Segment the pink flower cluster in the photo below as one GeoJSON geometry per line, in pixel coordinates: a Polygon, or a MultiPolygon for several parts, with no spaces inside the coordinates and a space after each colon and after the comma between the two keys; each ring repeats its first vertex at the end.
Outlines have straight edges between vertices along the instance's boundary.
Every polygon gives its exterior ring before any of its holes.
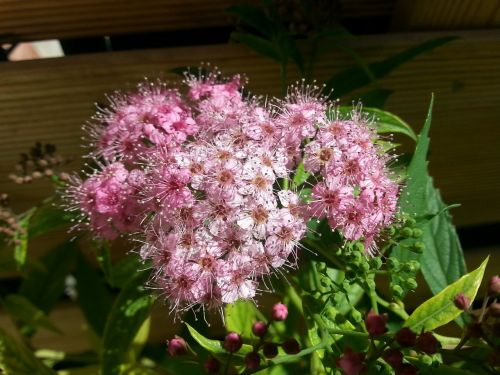
{"type": "Polygon", "coordinates": [[[332,229],[339,230],[347,240],[364,240],[369,247],[382,228],[389,224],[396,209],[398,186],[390,179],[385,166],[387,158],[374,143],[376,135],[359,114],[354,113],[351,119],[329,118],[333,106],[313,87],[297,86],[282,100],[275,99],[265,106],[256,98],[243,96],[241,76],[223,81],[215,71],[203,77],[187,74],[182,89],[174,91],[163,84],[142,84],[136,93],[112,97],[110,109],[101,110],[87,130],[93,138],[92,157],[100,160],[98,169],[84,181],[74,179],[66,194],[83,214],[93,231],[109,239],[121,233],[139,232],[143,243],[140,253],[143,259],[152,261],[154,272],[151,280],[169,300],[174,312],[198,305],[215,307],[241,299],[252,299],[258,292],[258,280],[276,272],[282,267],[296,265],[298,243],[305,236],[307,220],[327,218],[332,229]],[[311,175],[301,189],[311,187],[311,199],[300,198],[291,180],[298,165],[311,175]]]}

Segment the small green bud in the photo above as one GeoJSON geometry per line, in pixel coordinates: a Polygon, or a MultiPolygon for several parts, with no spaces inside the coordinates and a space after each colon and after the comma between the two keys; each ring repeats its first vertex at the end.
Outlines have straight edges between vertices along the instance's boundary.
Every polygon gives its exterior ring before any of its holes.
{"type": "Polygon", "coordinates": [[[320,282],[323,287],[327,287],[331,285],[331,281],[328,277],[324,276],[322,276],[320,280],[320,282]]]}
{"type": "Polygon", "coordinates": [[[406,280],[406,284],[408,288],[412,290],[416,289],[418,285],[416,280],[413,278],[409,278],[406,280]]]}
{"type": "Polygon", "coordinates": [[[318,272],[323,273],[325,272],[327,268],[325,263],[321,262],[317,262],[319,263],[316,263],[316,268],[318,272]]]}
{"type": "Polygon", "coordinates": [[[366,273],[367,272],[370,270],[370,267],[368,263],[366,262],[362,262],[360,265],[360,269],[366,273]]]}
{"type": "Polygon", "coordinates": [[[380,269],[383,263],[382,259],[379,257],[375,257],[370,260],[370,262],[371,264],[374,269],[380,269]]]}
{"type": "Polygon", "coordinates": [[[409,238],[413,236],[413,231],[412,229],[408,227],[404,227],[401,232],[401,235],[406,238],[409,238]]]}
{"type": "Polygon", "coordinates": [[[391,237],[395,235],[396,231],[396,228],[393,226],[392,226],[388,228],[388,233],[390,237],[391,235],[391,237]]]}
{"type": "Polygon", "coordinates": [[[389,259],[388,257],[387,264],[388,268],[394,270],[398,269],[400,264],[398,260],[396,258],[390,257],[389,259]]]}
{"type": "Polygon", "coordinates": [[[366,281],[367,286],[370,290],[374,290],[376,289],[376,285],[374,280],[373,279],[369,279],[367,280],[366,281]]]}
{"type": "Polygon", "coordinates": [[[406,262],[403,264],[402,271],[410,273],[415,272],[415,270],[413,266],[410,262],[406,262]]]}
{"type": "Polygon", "coordinates": [[[355,245],[355,250],[361,253],[362,254],[366,253],[365,252],[365,247],[363,243],[361,242],[356,242],[355,245]]]}
{"type": "Polygon", "coordinates": [[[339,315],[337,310],[332,306],[330,306],[326,308],[324,314],[325,312],[325,316],[329,319],[332,320],[332,321],[336,319],[337,315],[339,315]]]}
{"type": "Polygon", "coordinates": [[[413,237],[418,238],[422,237],[423,233],[423,232],[420,228],[417,228],[413,229],[413,237]]]}
{"type": "Polygon", "coordinates": [[[416,220],[413,218],[408,216],[406,219],[406,225],[409,226],[415,226],[416,224],[416,220]]]}
{"type": "Polygon", "coordinates": [[[392,287],[392,291],[395,296],[397,297],[401,297],[403,294],[403,290],[401,286],[397,285],[393,285],[392,287]]]}
{"type": "Polygon", "coordinates": [[[429,366],[431,366],[433,364],[433,360],[431,356],[427,355],[422,355],[421,357],[421,361],[424,365],[429,366]]]}
{"type": "Polygon", "coordinates": [[[422,242],[415,242],[415,244],[410,248],[411,250],[412,251],[416,253],[422,253],[425,247],[425,244],[422,242]]]}
{"type": "Polygon", "coordinates": [[[356,322],[359,323],[363,320],[363,316],[362,315],[358,310],[352,309],[350,314],[351,314],[352,319],[356,322]]]}
{"type": "Polygon", "coordinates": [[[415,271],[413,272],[417,272],[420,268],[420,264],[419,262],[415,260],[411,260],[410,262],[409,260],[409,265],[410,263],[412,267],[415,271]]]}

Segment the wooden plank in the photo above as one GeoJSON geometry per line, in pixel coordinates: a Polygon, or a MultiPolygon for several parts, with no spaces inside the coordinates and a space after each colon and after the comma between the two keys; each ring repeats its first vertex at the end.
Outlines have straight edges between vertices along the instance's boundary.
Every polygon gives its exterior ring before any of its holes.
{"type": "MultiPolygon", "coordinates": [[[[259,56],[240,45],[220,45],[216,46],[134,51],[76,56],[38,61],[0,63],[0,190],[9,193],[19,209],[27,208],[48,194],[49,184],[13,185],[6,179],[22,150],[26,150],[36,141],[55,143],[64,155],[80,155],[80,126],[93,112],[93,102],[102,100],[105,92],[131,87],[144,76],[155,77],[171,67],[197,64],[208,59],[228,74],[244,72],[250,79],[249,88],[256,93],[279,94],[279,70],[275,63],[259,56]]],[[[397,113],[418,129],[423,123],[431,91],[436,93],[435,113],[431,135],[431,171],[447,202],[463,204],[453,211],[457,225],[469,225],[500,221],[500,128],[497,123],[500,116],[500,31],[462,33],[462,38],[422,56],[402,67],[381,82],[379,86],[396,90],[387,105],[388,109],[397,113]]],[[[429,33],[425,34],[399,34],[355,38],[352,46],[368,61],[376,60],[442,34],[429,33]]],[[[346,55],[336,54],[318,62],[316,73],[318,79],[325,79],[340,69],[353,65],[346,55]]]]}
{"type": "Polygon", "coordinates": [[[421,0],[417,1],[411,0],[397,0],[393,17],[394,30],[445,30],[478,29],[500,27],[500,0],[421,0]]]}
{"type": "Polygon", "coordinates": [[[233,0],[214,0],[210,1],[196,0],[148,0],[136,1],[104,0],[73,0],[69,1],[61,0],[0,0],[0,41],[23,41],[59,38],[70,38],[152,32],[226,26],[231,21],[225,9],[236,2],[233,0]]]}
{"type": "MultiPolygon", "coordinates": [[[[230,6],[241,2],[259,3],[259,0],[144,0],[140,1],[118,0],[10,0],[0,0],[0,42],[27,41],[49,39],[60,39],[153,32],[231,26],[232,18],[225,10],[230,6]]],[[[391,16],[395,0],[340,0],[341,17],[349,18],[391,16]]]]}

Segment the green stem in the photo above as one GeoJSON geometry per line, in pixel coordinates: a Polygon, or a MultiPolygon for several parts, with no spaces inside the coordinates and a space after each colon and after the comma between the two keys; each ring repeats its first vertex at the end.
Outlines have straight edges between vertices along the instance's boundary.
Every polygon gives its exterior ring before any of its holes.
{"type": "Polygon", "coordinates": [[[379,314],[378,306],[377,301],[377,297],[378,297],[376,292],[374,289],[370,289],[369,291],[369,295],[372,307],[372,308],[376,314],[379,314]]]}
{"type": "Polygon", "coordinates": [[[377,295],[376,298],[377,303],[383,306],[392,312],[400,317],[404,320],[408,319],[409,315],[407,314],[405,310],[398,305],[387,301],[377,295]]]}
{"type": "Polygon", "coordinates": [[[289,188],[289,180],[288,178],[284,178],[283,181],[283,190],[288,190],[289,188]]]}
{"type": "Polygon", "coordinates": [[[354,331],[339,329],[332,328],[328,328],[327,331],[331,334],[337,334],[345,336],[357,337],[361,337],[366,338],[370,336],[368,334],[364,332],[354,331]]]}
{"type": "Polygon", "coordinates": [[[228,375],[229,371],[230,363],[232,359],[233,353],[230,353],[224,369],[224,375],[228,375]]]}

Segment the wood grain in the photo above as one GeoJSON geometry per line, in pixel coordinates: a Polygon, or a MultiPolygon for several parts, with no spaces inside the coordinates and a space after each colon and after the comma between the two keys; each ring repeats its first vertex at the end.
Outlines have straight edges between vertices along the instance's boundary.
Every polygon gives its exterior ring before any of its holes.
{"type": "MultiPolygon", "coordinates": [[[[250,78],[249,88],[256,93],[279,94],[279,72],[276,64],[238,45],[216,46],[134,51],[77,56],[37,61],[0,63],[0,191],[8,192],[19,209],[26,208],[44,197],[49,191],[48,184],[13,185],[6,179],[21,151],[27,150],[35,141],[55,143],[64,155],[81,155],[80,138],[82,134],[80,126],[93,112],[93,102],[104,100],[104,93],[131,87],[145,76],[156,77],[173,67],[197,64],[208,59],[228,74],[243,72],[250,78]]],[[[376,86],[395,90],[387,105],[388,109],[400,115],[418,130],[423,122],[431,92],[436,94],[436,102],[431,137],[430,169],[447,202],[461,203],[462,207],[453,210],[457,225],[469,225],[500,221],[500,129],[499,125],[500,113],[500,31],[464,33],[460,39],[419,57],[391,74],[376,86]]],[[[351,45],[368,61],[374,61],[441,34],[430,33],[359,37],[351,45]]],[[[337,70],[353,65],[346,55],[333,54],[317,65],[316,76],[319,80],[327,78],[337,70]]],[[[291,69],[291,79],[297,76],[291,69]]]]}
{"type": "Polygon", "coordinates": [[[417,1],[411,0],[397,0],[393,16],[395,30],[446,30],[492,28],[500,26],[500,0],[421,0],[417,1]]]}

